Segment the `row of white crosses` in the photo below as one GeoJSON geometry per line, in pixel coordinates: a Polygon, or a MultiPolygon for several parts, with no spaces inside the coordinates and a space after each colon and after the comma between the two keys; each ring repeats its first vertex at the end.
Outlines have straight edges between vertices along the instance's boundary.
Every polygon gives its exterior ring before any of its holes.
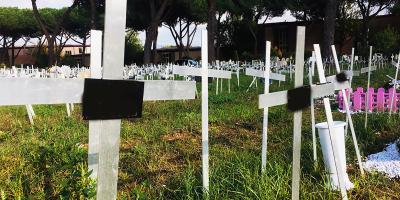
{"type": "MultiPolygon", "coordinates": [[[[27,68],[22,67],[20,68],[13,67],[10,69],[2,69],[3,78],[17,78],[15,79],[22,78],[47,78],[50,76],[46,76],[47,71],[43,69],[39,70],[32,67],[27,66],[27,68]]],[[[70,74],[72,70],[67,66],[58,67],[54,66],[56,67],[52,67],[52,69],[58,69],[54,72],[55,76],[52,77],[55,78],[66,78],[66,76],[61,76],[59,75],[66,74],[70,74]]],[[[27,105],[26,104],[26,108],[29,120],[32,125],[34,124],[34,119],[36,115],[31,104],[27,105]]],[[[67,113],[69,117],[74,108],[73,104],[66,103],[67,113]]]]}

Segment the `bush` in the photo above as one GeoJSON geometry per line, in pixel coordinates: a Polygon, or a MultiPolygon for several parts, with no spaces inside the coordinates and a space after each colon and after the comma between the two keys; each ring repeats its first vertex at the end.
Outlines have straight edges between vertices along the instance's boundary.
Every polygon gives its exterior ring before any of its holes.
{"type": "Polygon", "coordinates": [[[77,61],[70,55],[65,55],[61,60],[60,64],[62,65],[73,66],[77,66],[77,61]]]}
{"type": "Polygon", "coordinates": [[[48,57],[47,52],[43,49],[45,48],[42,48],[38,50],[35,54],[36,59],[36,63],[35,63],[38,68],[46,68],[48,64],[48,57]]]}
{"type": "Polygon", "coordinates": [[[376,52],[380,52],[388,56],[399,51],[400,41],[400,36],[399,32],[395,29],[389,26],[382,31],[378,31],[373,34],[371,43],[374,47],[376,51],[376,52]]]}

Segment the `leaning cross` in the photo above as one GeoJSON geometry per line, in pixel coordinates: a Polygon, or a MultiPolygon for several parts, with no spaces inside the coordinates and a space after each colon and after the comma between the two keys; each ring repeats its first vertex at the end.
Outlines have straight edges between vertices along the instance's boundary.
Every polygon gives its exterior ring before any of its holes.
{"type": "MultiPolygon", "coordinates": [[[[340,164],[341,163],[340,158],[338,154],[339,150],[338,150],[336,145],[331,145],[332,151],[334,158],[335,167],[338,175],[338,181],[341,193],[342,199],[348,200],[347,195],[344,176],[344,172],[340,164]]],[[[335,134],[333,118],[330,105],[329,98],[323,98],[326,117],[328,126],[330,141],[332,141],[332,134],[335,134]]],[[[316,62],[318,71],[319,79],[321,84],[327,83],[324,72],[323,67],[322,59],[319,45],[318,44],[314,44],[314,50],[316,54],[316,62]]]]}
{"type": "MultiPolygon", "coordinates": [[[[326,77],[327,81],[335,84],[335,90],[340,90],[342,91],[344,103],[346,111],[346,115],[349,123],[350,129],[352,135],[353,143],[355,148],[356,154],[358,161],[358,163],[362,176],[364,176],[364,170],[363,170],[361,158],[357,140],[351,115],[350,110],[349,103],[347,95],[346,90],[347,89],[351,88],[349,80],[346,80],[342,82],[338,82],[337,77],[335,76],[329,76],[331,77],[326,77]]],[[[341,73],[338,61],[336,52],[335,47],[333,44],[331,47],[333,55],[336,70],[337,74],[341,73]]],[[[351,77],[351,72],[346,74],[347,77],[351,77]]]]}

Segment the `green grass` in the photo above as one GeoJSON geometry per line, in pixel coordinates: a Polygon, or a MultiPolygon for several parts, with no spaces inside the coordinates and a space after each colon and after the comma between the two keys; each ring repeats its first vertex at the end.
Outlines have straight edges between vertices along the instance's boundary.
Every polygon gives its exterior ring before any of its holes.
{"type": "MultiPolygon", "coordinates": [[[[225,80],[223,93],[215,96],[215,85],[211,83],[209,95],[210,173],[210,199],[289,199],[291,194],[292,128],[293,115],[283,106],[271,108],[269,112],[268,159],[266,174],[261,174],[261,144],[262,110],[257,108],[258,95],[263,91],[262,85],[245,92],[251,81],[251,77],[241,76],[241,86],[237,87],[235,78],[231,81],[232,91],[229,95],[225,80]]],[[[0,199],[87,199],[95,196],[95,183],[88,178],[87,161],[88,123],[81,118],[79,105],[71,118],[66,117],[66,110],[64,105],[44,106],[34,106],[37,116],[34,127],[29,124],[24,106],[0,108],[0,199]]],[[[188,101],[146,102],[144,106],[143,119],[123,120],[121,136],[118,191],[120,199],[203,199],[201,177],[201,101],[197,99],[188,101]]],[[[328,189],[323,164],[321,150],[318,146],[319,159],[317,168],[314,168],[312,157],[312,144],[310,112],[306,109],[303,113],[302,145],[301,160],[302,169],[301,182],[301,199],[337,199],[341,196],[336,192],[328,189]]],[[[353,115],[362,156],[381,151],[389,143],[399,138],[400,118],[395,114],[390,120],[387,113],[369,115],[369,128],[364,130],[364,114],[353,115]]],[[[382,174],[370,173],[364,178],[359,175],[354,149],[350,136],[347,141],[348,169],[350,177],[356,187],[349,194],[351,199],[394,199],[400,197],[400,181],[385,178],[382,174]]],[[[385,74],[394,74],[394,69],[389,68],[372,73],[371,79],[374,86],[382,85],[387,79],[385,74]]],[[[283,83],[279,89],[274,81],[270,91],[276,91],[290,88],[293,83],[283,83]]],[[[353,87],[365,85],[366,75],[354,79],[353,87]]],[[[318,122],[324,120],[324,110],[320,104],[316,110],[318,122]]],[[[344,120],[344,114],[334,111],[334,120],[344,120]]]]}

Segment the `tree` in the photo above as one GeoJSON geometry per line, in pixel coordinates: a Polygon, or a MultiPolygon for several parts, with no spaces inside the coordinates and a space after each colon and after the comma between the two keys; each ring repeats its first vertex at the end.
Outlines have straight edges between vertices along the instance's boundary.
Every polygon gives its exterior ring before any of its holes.
{"type": "Polygon", "coordinates": [[[362,53],[366,54],[368,47],[369,35],[370,21],[380,13],[386,9],[390,8],[397,0],[356,0],[362,19],[361,32],[361,43],[362,53]]]}
{"type": "Polygon", "coordinates": [[[208,62],[212,62],[211,63],[215,61],[215,44],[217,27],[216,12],[216,0],[207,0],[208,10],[207,15],[207,19],[208,41],[208,62]]]}
{"type": "Polygon", "coordinates": [[[169,29],[174,39],[176,45],[179,52],[179,58],[182,58],[183,55],[188,58],[189,54],[189,49],[193,41],[194,37],[196,33],[198,24],[205,22],[206,16],[204,15],[205,7],[202,0],[196,0],[192,1],[188,0],[180,0],[176,1],[171,6],[171,15],[167,16],[166,21],[164,26],[169,29]]]}
{"type": "Polygon", "coordinates": [[[143,59],[145,64],[147,64],[154,60],[154,56],[157,44],[158,28],[169,14],[170,5],[174,0],[133,0],[128,2],[127,21],[127,27],[136,30],[145,30],[146,36],[144,47],[144,54],[143,59]],[[152,52],[152,47],[154,51],[152,52]]]}
{"type": "Polygon", "coordinates": [[[31,0],[34,16],[36,20],[39,25],[40,29],[45,36],[48,44],[48,55],[49,59],[48,63],[49,67],[55,63],[55,46],[56,38],[61,32],[63,23],[69,16],[72,11],[78,4],[78,0],[73,0],[73,4],[69,7],[61,10],[62,12],[61,16],[57,16],[56,18],[53,18],[57,15],[53,15],[53,16],[52,20],[47,20],[43,16],[45,11],[50,11],[50,9],[42,9],[40,12],[36,4],[36,0],[31,0]]]}
{"type": "Polygon", "coordinates": [[[324,15],[325,7],[325,1],[319,0],[286,0],[285,3],[286,5],[287,3],[287,7],[297,19],[304,21],[312,21],[319,20],[323,19],[324,15]]]}
{"type": "Polygon", "coordinates": [[[24,42],[23,48],[27,43],[29,41],[30,37],[34,37],[37,33],[37,27],[35,22],[33,19],[33,15],[32,11],[27,9],[9,8],[0,8],[0,33],[3,37],[3,47],[4,51],[3,54],[3,59],[9,62],[9,65],[14,65],[16,57],[18,56],[22,49],[21,47],[16,53],[15,50],[15,44],[18,40],[22,39],[24,42]],[[11,56],[8,55],[8,50],[11,46],[11,56]],[[9,57],[11,58],[9,61],[9,57]]]}
{"type": "Polygon", "coordinates": [[[337,12],[338,0],[327,0],[326,3],[325,8],[325,12],[323,30],[322,52],[323,57],[329,57],[330,54],[331,56],[331,50],[330,46],[334,44],[336,20],[337,12]]]}
{"type": "Polygon", "coordinates": [[[396,53],[399,52],[400,48],[400,33],[394,28],[389,26],[385,28],[385,29],[371,34],[371,44],[373,44],[376,52],[380,52],[386,55],[386,56],[390,56],[392,53],[396,53]]]}
{"type": "Polygon", "coordinates": [[[395,2],[394,4],[390,9],[390,13],[394,15],[400,15],[400,1],[395,2]]]}
{"type": "Polygon", "coordinates": [[[77,43],[82,45],[81,60],[82,65],[84,65],[86,56],[86,51],[87,41],[88,37],[89,39],[90,31],[94,25],[93,24],[93,18],[92,20],[90,11],[85,9],[81,7],[78,7],[71,12],[70,16],[65,22],[64,26],[67,32],[68,32],[74,36],[80,37],[81,41],[77,40],[73,37],[70,38],[77,43]]]}
{"type": "Polygon", "coordinates": [[[356,39],[357,39],[358,35],[353,33],[357,33],[360,29],[360,24],[359,20],[360,16],[358,9],[354,6],[354,1],[339,1],[336,24],[335,37],[335,45],[337,45],[337,49],[339,53],[342,51],[342,48],[345,43],[350,42],[356,39]]]}
{"type": "Polygon", "coordinates": [[[259,45],[258,36],[258,25],[263,17],[265,19],[260,23],[264,24],[268,18],[282,15],[286,7],[285,1],[279,0],[233,0],[234,3],[237,7],[235,14],[240,16],[244,22],[247,26],[253,40],[253,54],[256,58],[258,55],[258,43],[259,45]]]}
{"type": "Polygon", "coordinates": [[[127,65],[135,63],[140,64],[142,63],[143,55],[143,47],[136,31],[132,30],[128,30],[126,35],[125,46],[125,59],[124,63],[127,65]]]}

